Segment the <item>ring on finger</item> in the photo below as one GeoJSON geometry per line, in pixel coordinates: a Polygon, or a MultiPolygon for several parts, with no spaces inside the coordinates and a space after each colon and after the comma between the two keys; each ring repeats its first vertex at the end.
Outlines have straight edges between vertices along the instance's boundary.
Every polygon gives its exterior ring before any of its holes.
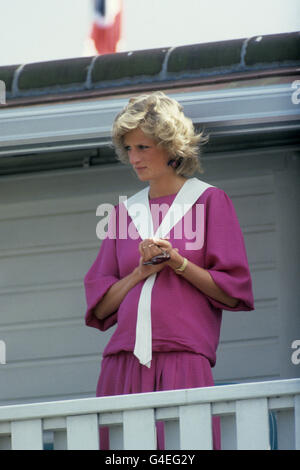
{"type": "Polygon", "coordinates": [[[144,249],[151,247],[156,245],[155,244],[151,244],[147,245],[146,244],[141,247],[144,249]]]}

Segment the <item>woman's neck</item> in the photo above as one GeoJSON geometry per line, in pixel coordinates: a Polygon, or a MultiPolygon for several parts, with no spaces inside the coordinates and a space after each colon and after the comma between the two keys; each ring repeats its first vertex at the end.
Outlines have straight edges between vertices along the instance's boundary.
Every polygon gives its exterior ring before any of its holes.
{"type": "Polygon", "coordinates": [[[166,196],[168,195],[177,193],[181,188],[187,180],[188,179],[181,176],[176,176],[174,179],[168,180],[165,179],[161,181],[150,181],[150,185],[149,196],[150,199],[158,197],[166,196]]]}

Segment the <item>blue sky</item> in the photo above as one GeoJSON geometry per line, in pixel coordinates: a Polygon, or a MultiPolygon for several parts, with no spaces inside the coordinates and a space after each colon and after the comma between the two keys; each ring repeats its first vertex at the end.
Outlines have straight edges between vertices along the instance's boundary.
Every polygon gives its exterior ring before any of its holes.
{"type": "MultiPolygon", "coordinates": [[[[300,0],[123,0],[124,5],[123,34],[121,50],[135,50],[215,41],[260,35],[300,30],[300,0]]],[[[84,55],[94,55],[87,40],[92,19],[91,0],[0,0],[0,15],[1,19],[0,38],[0,65],[6,65],[76,57],[84,55]]]]}

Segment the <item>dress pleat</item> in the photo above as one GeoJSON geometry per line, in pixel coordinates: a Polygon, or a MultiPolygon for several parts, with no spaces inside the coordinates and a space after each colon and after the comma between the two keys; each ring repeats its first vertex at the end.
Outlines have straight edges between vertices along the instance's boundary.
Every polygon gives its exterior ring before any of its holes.
{"type": "MultiPolygon", "coordinates": [[[[97,396],[111,396],[138,393],[205,387],[214,385],[210,364],[207,358],[199,354],[183,351],[173,352],[153,352],[152,358],[151,369],[140,364],[134,355],[130,352],[121,352],[115,355],[107,356],[103,358],[101,372],[97,386],[97,396]]],[[[212,417],[213,447],[215,450],[220,449],[220,421],[218,417],[212,417]]],[[[164,432],[163,422],[157,422],[157,448],[161,450],[165,449],[164,432]]],[[[103,450],[109,450],[109,437],[108,428],[100,428],[100,448],[103,450]]]]}

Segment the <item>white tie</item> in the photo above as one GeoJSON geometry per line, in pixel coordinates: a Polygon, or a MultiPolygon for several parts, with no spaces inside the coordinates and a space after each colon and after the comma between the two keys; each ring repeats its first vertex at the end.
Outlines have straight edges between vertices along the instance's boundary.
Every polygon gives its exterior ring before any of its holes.
{"type": "MultiPolygon", "coordinates": [[[[153,222],[148,199],[149,187],[145,188],[127,200],[123,202],[139,233],[141,239],[152,238],[164,238],[178,222],[188,211],[207,188],[213,186],[194,178],[186,181],[176,196],[172,204],[157,230],[153,235],[153,222]]],[[[138,307],[136,330],[136,338],[134,351],[134,355],[138,358],[140,363],[150,368],[152,357],[152,337],[151,314],[151,300],[152,290],[157,274],[155,273],[146,278],[141,291],[138,307]]]]}

